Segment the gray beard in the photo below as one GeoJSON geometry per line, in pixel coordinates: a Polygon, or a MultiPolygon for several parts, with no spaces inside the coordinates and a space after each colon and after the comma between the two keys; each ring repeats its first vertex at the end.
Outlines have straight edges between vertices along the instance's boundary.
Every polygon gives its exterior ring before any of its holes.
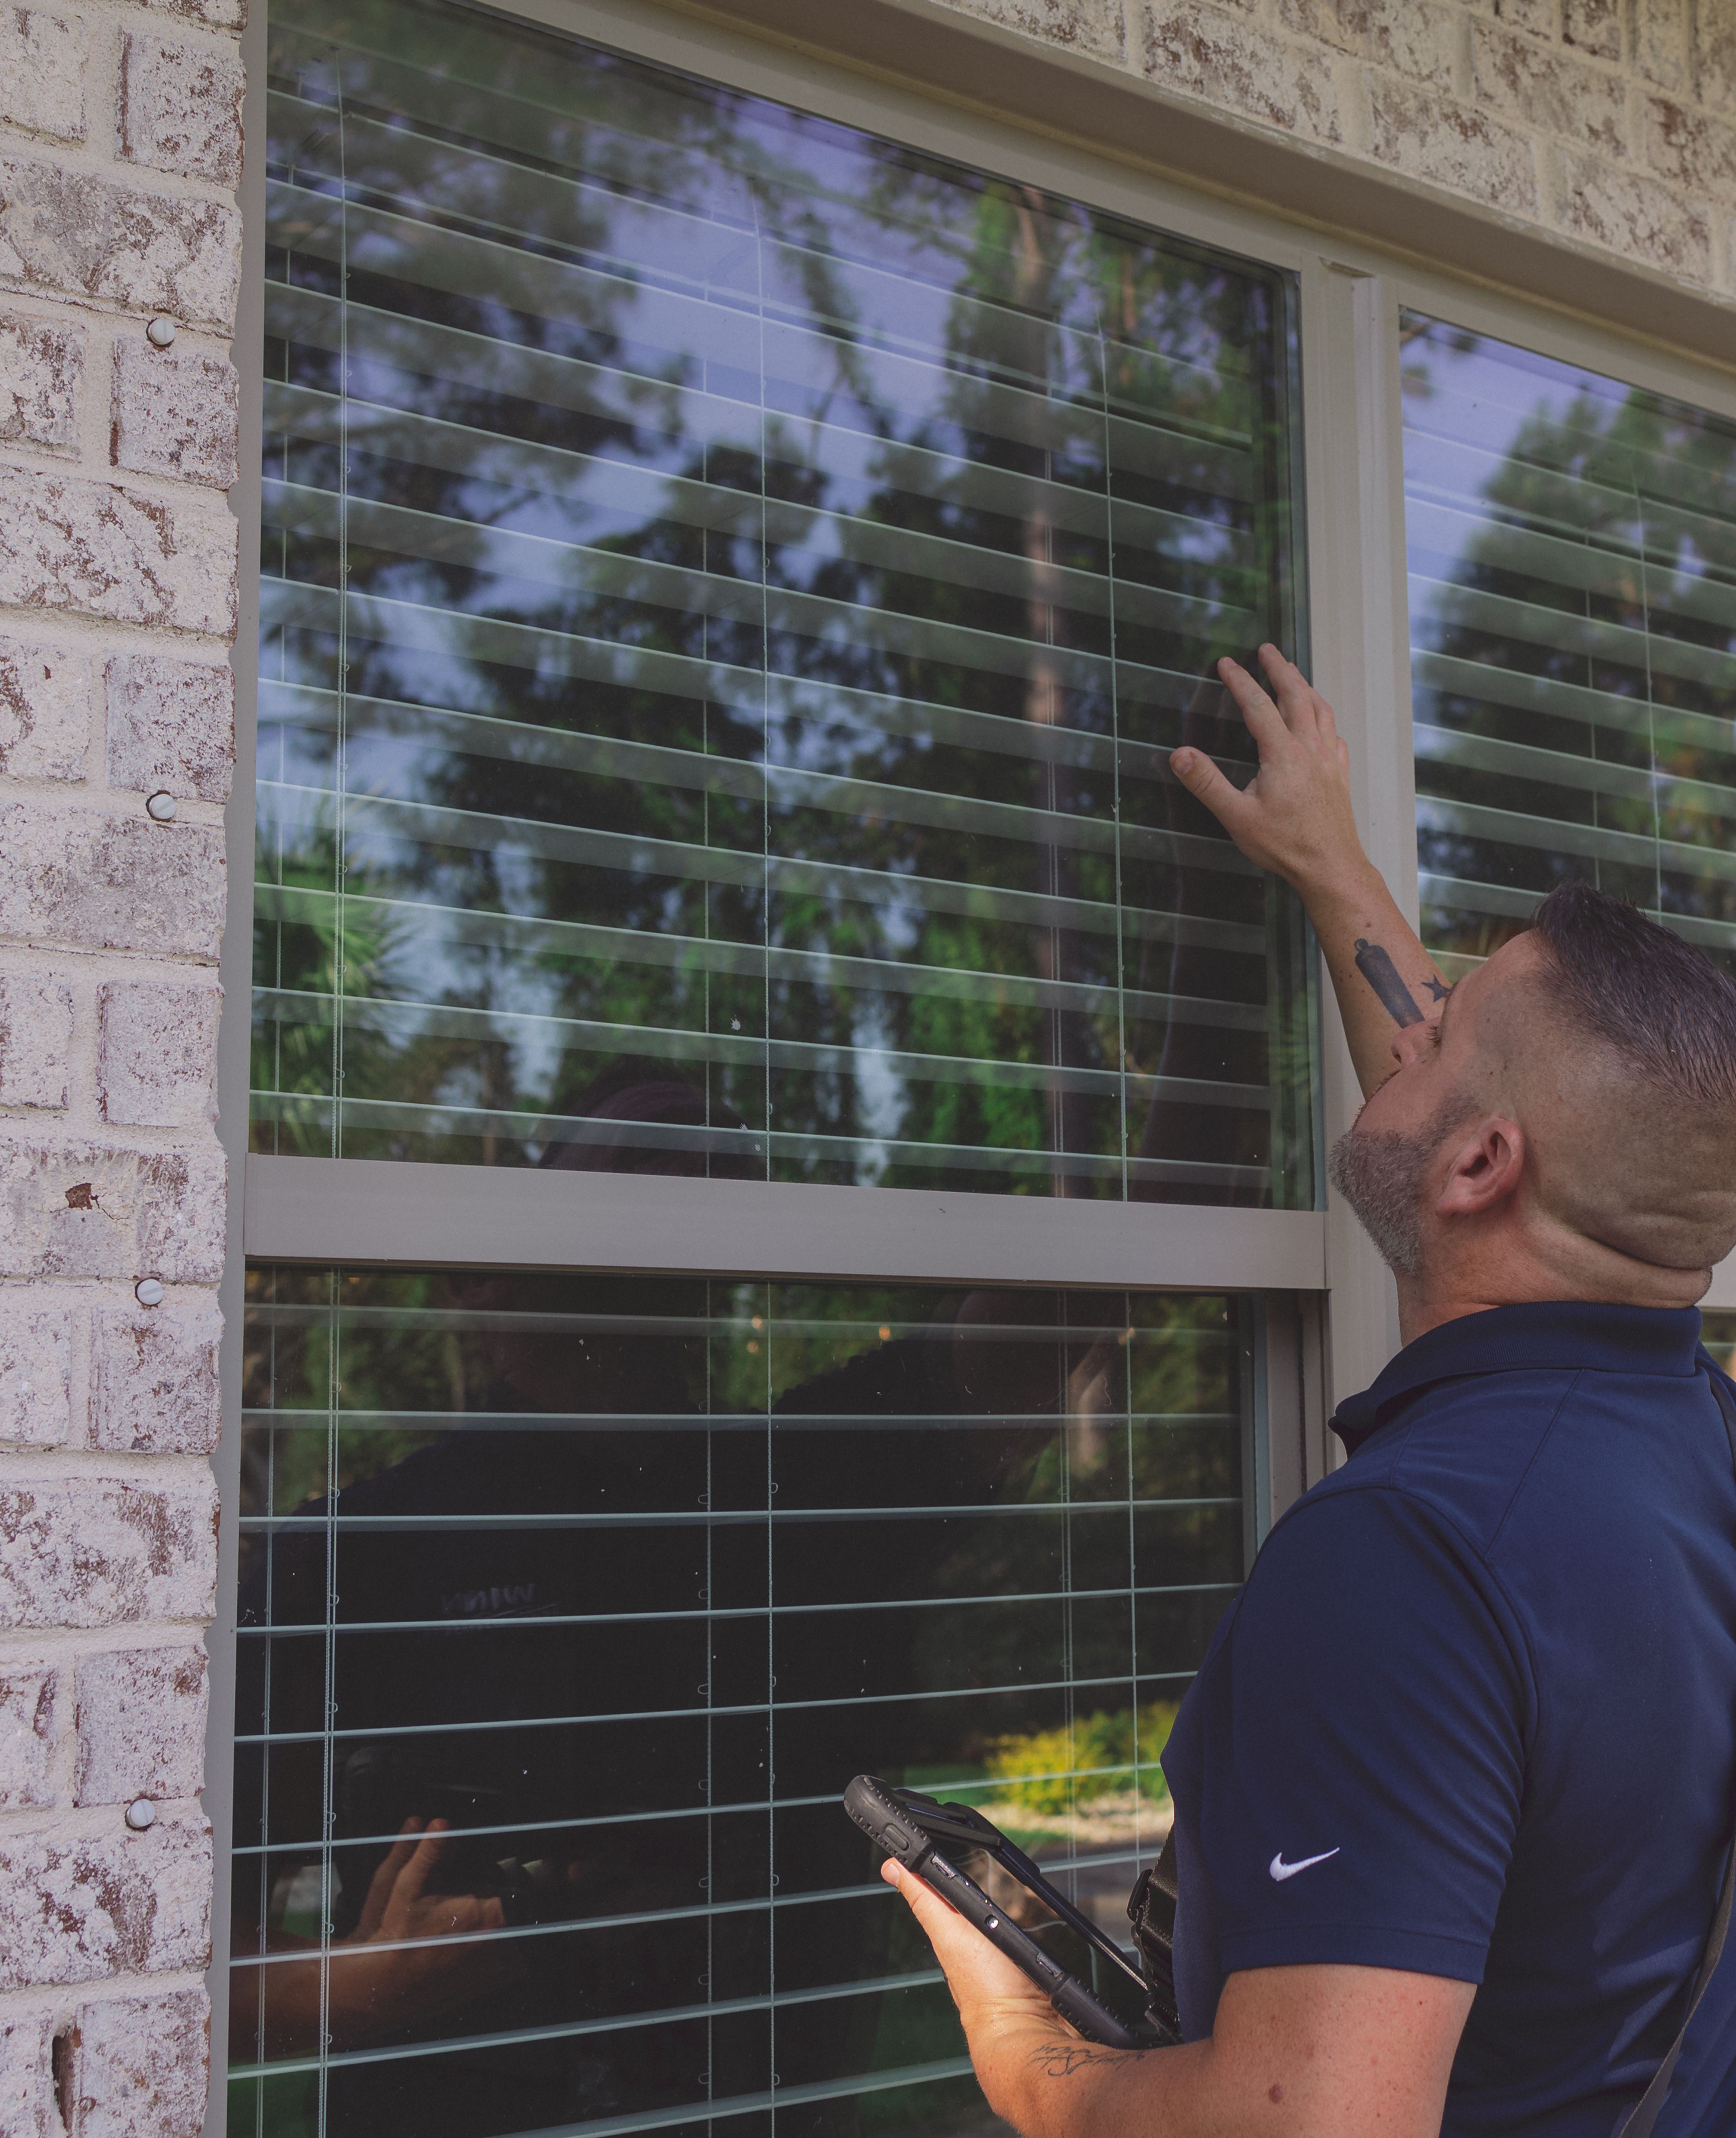
{"type": "Polygon", "coordinates": [[[1422,1259],[1422,1194],[1428,1168],[1441,1145],[1445,1129],[1439,1120],[1415,1133],[1370,1133],[1353,1128],[1339,1138],[1329,1153],[1328,1172],[1331,1184],[1343,1198],[1394,1274],[1414,1278],[1420,1273],[1422,1259]]]}

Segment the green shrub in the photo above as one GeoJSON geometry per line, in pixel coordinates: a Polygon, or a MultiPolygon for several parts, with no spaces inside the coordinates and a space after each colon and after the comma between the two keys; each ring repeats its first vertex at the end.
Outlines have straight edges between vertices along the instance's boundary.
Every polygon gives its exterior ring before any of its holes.
{"type": "Polygon", "coordinates": [[[987,1748],[987,1772],[997,1786],[994,1801],[1041,1814],[1064,1814],[1083,1804],[1126,1791],[1135,1785],[1134,1766],[1137,1736],[1139,1790],[1156,1802],[1168,1799],[1168,1787],[1158,1761],[1173,1723],[1178,1703],[1153,1701],[1139,1709],[1136,1731],[1134,1711],[1101,1711],[1075,1720],[1071,1726],[993,1739],[987,1748]]]}

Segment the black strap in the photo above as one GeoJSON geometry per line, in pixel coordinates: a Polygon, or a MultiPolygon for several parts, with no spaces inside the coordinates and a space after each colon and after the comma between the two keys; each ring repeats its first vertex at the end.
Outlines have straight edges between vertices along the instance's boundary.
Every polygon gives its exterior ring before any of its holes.
{"type": "MultiPolygon", "coordinates": [[[[1700,1961],[1692,1995],[1682,2025],[1644,2095],[1616,2130],[1612,2138],[1649,2138],[1660,2112],[1690,2027],[1724,1951],[1736,1896],[1736,1845],[1732,1846],[1727,1861],[1718,1904],[1700,1961]]],[[[1733,1464],[1736,1464],[1736,1403],[1721,1375],[1714,1373],[1707,1377],[1723,1417],[1731,1449],[1733,1464]]]]}

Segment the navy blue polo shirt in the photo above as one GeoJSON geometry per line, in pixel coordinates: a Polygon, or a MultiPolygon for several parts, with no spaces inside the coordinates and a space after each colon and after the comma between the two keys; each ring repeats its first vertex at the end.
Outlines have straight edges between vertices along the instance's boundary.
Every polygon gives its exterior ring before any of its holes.
{"type": "MultiPolygon", "coordinates": [[[[1548,1302],[1494,1309],[1444,1324],[1407,1347],[1334,1420],[1353,1458],[1304,1497],[1272,1531],[1183,1705],[1163,1762],[1176,1804],[1179,1890],[1175,1960],[1186,2037],[1209,2035],[1225,1977],[1242,1969],[1340,1962],[1417,1971],[1480,1984],[1451,2074],[1443,2133],[1607,2138],[1621,2110],[1639,2097],[1679,2026],[1719,1888],[1736,1771],[1736,1474],[1699,1344],[1699,1312],[1548,1302]]],[[[1659,2127],[1660,2138],[1725,2138],[1736,2129],[1736,1949],[1729,1952],[1700,2009],[1659,2127]]]]}

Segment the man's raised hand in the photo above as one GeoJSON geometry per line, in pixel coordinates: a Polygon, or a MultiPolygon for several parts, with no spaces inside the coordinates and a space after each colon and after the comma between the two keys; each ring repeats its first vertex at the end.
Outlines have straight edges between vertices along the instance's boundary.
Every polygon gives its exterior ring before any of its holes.
{"type": "Polygon", "coordinates": [[[1436,1023],[1448,988],[1362,847],[1352,806],[1348,754],[1329,703],[1274,645],[1259,649],[1270,691],[1232,659],[1219,661],[1219,675],[1234,698],[1257,745],[1260,769],[1246,788],[1239,790],[1202,750],[1188,746],[1173,751],[1169,763],[1178,781],[1218,819],[1244,856],[1286,880],[1302,897],[1325,955],[1359,1083],[1365,1096],[1392,1074],[1404,1050],[1394,1036],[1436,1023]]]}
{"type": "Polygon", "coordinates": [[[1305,897],[1313,884],[1368,867],[1355,825],[1348,776],[1349,758],[1330,705],[1275,646],[1265,644],[1259,654],[1271,692],[1233,659],[1220,660],[1217,671],[1240,709],[1259,752],[1259,771],[1246,789],[1238,790],[1205,753],[1187,746],[1172,753],[1171,767],[1180,783],[1215,815],[1247,857],[1290,881],[1305,897]]]}

